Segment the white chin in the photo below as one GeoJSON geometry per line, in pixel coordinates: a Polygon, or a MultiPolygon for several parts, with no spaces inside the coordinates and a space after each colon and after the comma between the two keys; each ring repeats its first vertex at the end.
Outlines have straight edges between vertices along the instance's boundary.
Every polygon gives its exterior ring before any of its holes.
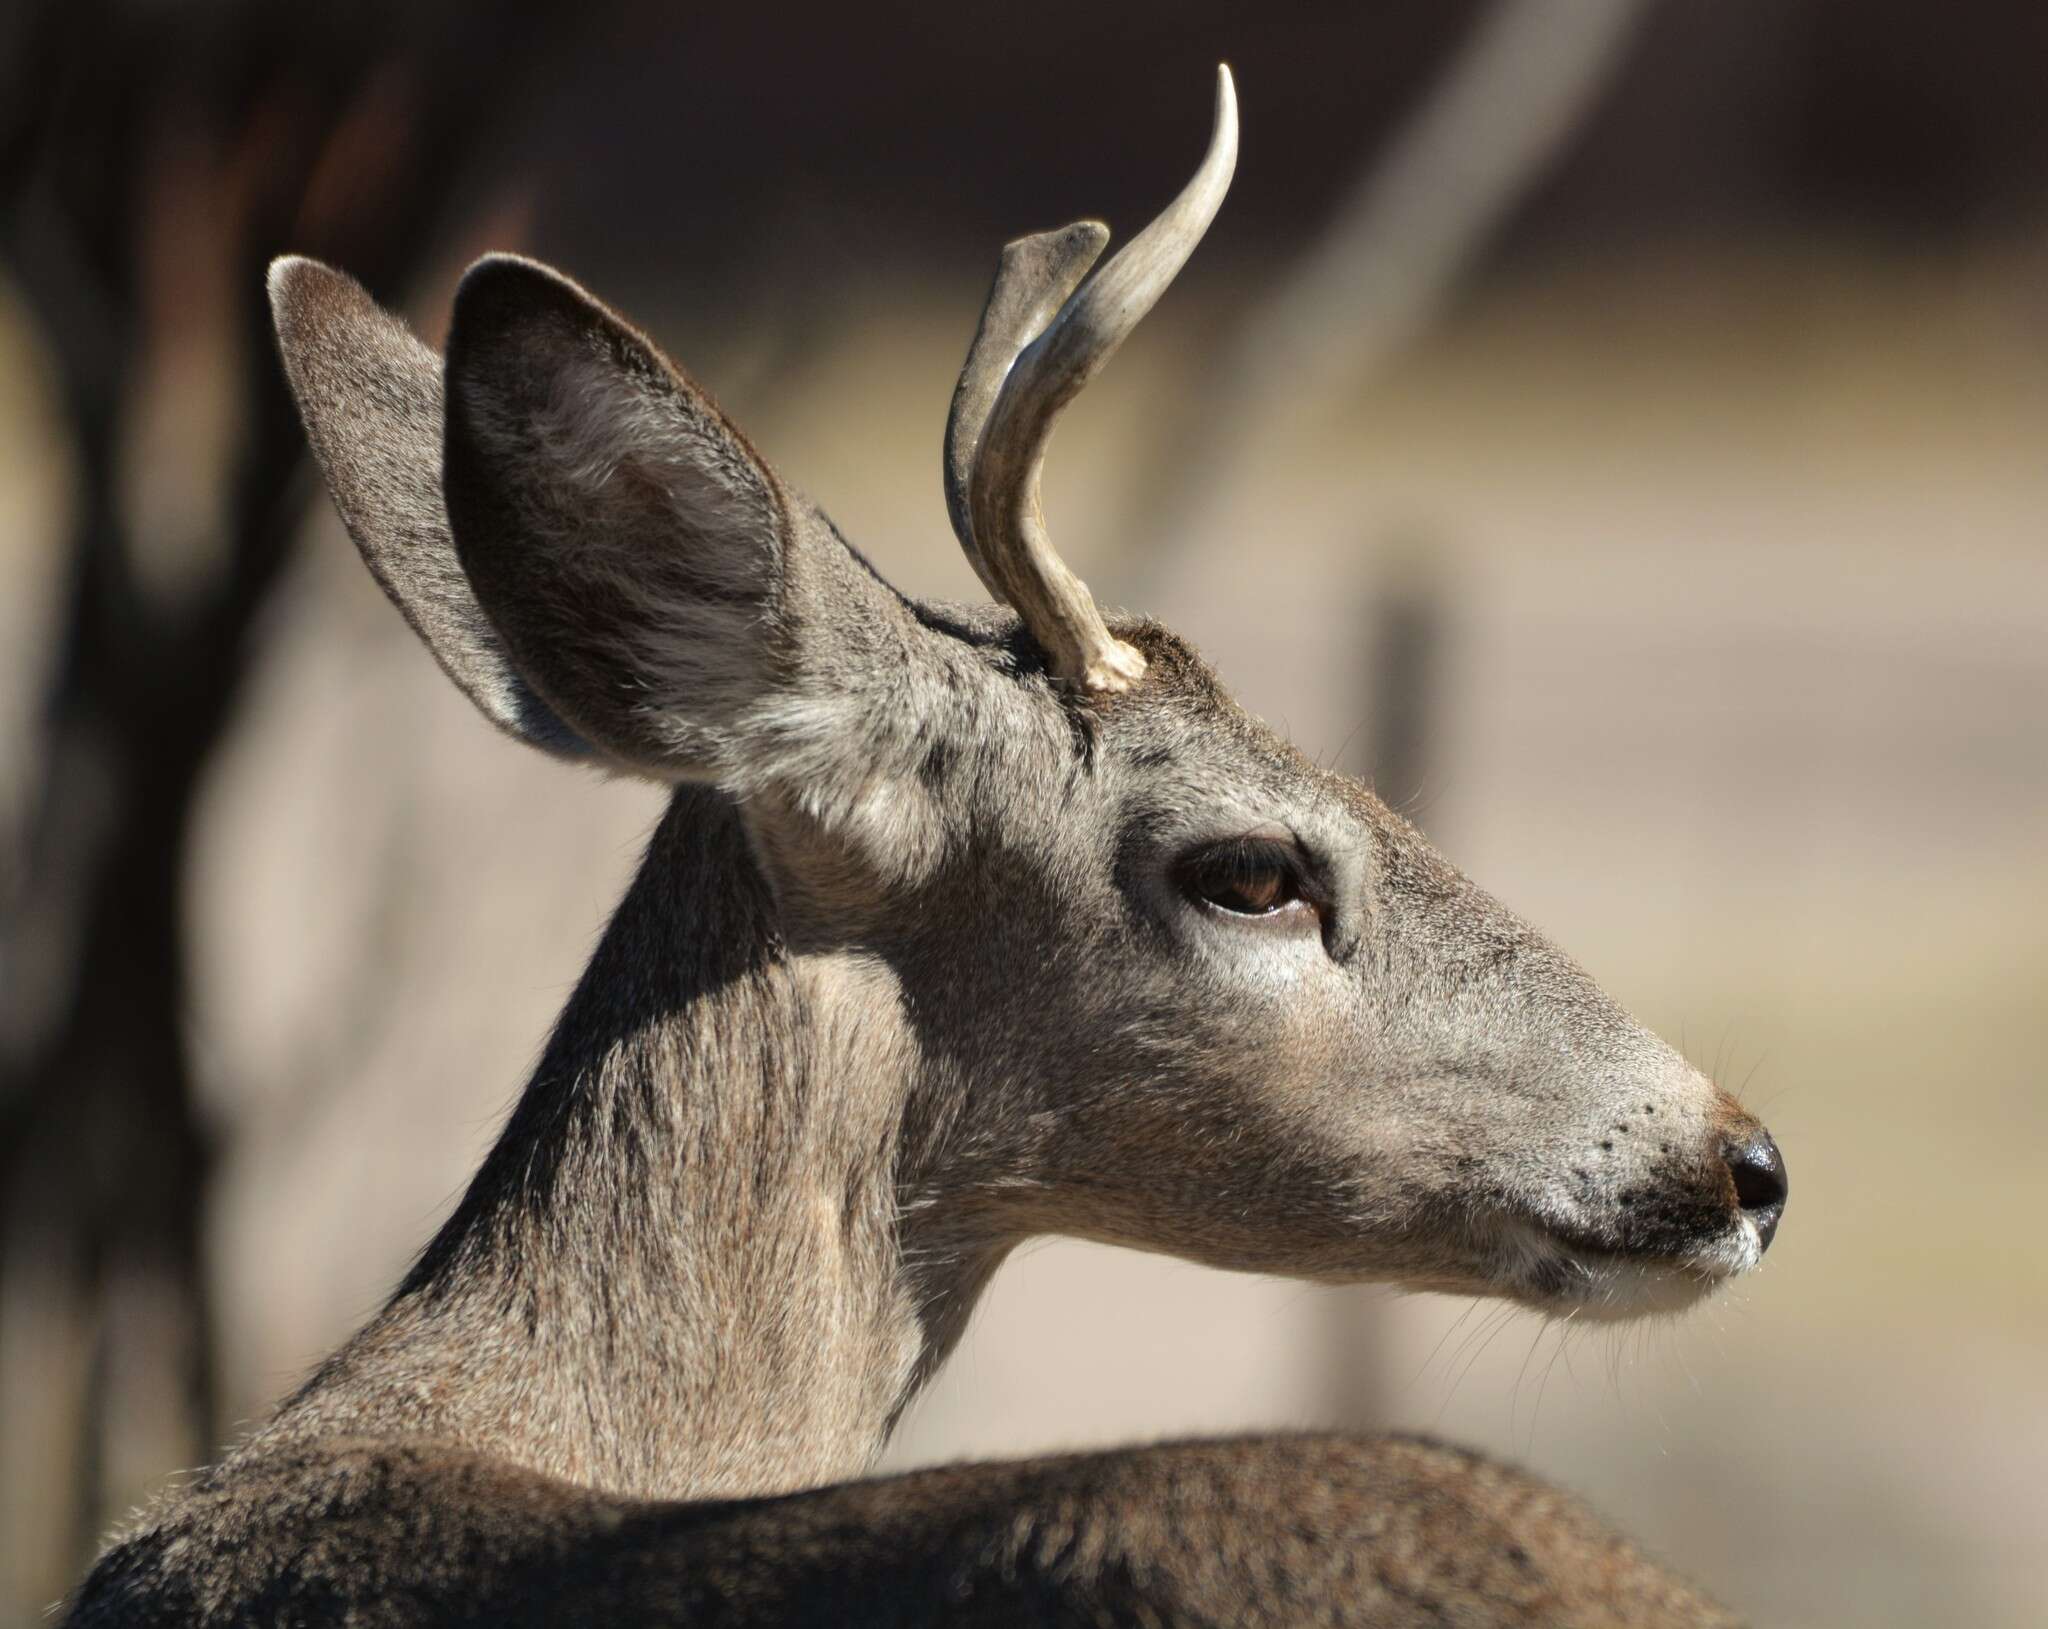
{"type": "Polygon", "coordinates": [[[1745,1217],[1719,1239],[1680,1259],[1647,1260],[1583,1248],[1560,1240],[1534,1227],[1518,1227],[1509,1243],[1501,1291],[1546,1311],[1592,1321],[1618,1321],[1649,1315],[1677,1313],[1699,1303],[1728,1280],[1754,1268],[1762,1257],[1762,1241],[1754,1223],[1745,1217]]]}

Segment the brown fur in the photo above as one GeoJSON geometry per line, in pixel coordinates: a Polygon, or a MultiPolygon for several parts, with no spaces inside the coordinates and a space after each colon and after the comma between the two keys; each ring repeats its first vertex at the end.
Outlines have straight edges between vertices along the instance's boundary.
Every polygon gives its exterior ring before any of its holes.
{"type": "Polygon", "coordinates": [[[1737,1621],[1615,1536],[1574,1500],[1488,1461],[1417,1438],[1287,1437],[1170,1445],[1146,1450],[942,1469],[758,1501],[681,1505],[640,1502],[569,1484],[469,1451],[341,1440],[273,1460],[187,1494],[191,1526],[239,1536],[196,1566],[167,1559],[183,1536],[161,1529],[114,1552],[92,1578],[76,1622],[134,1625],[346,1622],[361,1629],[599,1624],[778,1625],[796,1629],[1139,1625],[1402,1629],[1457,1625],[1569,1629],[1717,1629],[1737,1621]]]}

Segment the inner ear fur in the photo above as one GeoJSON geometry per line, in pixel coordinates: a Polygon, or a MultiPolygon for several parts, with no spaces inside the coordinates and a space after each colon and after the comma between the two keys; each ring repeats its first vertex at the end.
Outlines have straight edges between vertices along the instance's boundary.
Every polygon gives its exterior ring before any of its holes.
{"type": "Polygon", "coordinates": [[[883,844],[923,848],[937,814],[917,777],[960,709],[1005,688],[964,642],[935,631],[848,546],[815,508],[791,492],[705,393],[638,331],[562,275],[519,258],[496,256],[474,266],[458,293],[447,358],[446,497],[462,567],[522,675],[553,709],[618,765],[666,780],[707,780],[846,835],[857,851],[883,844]]]}

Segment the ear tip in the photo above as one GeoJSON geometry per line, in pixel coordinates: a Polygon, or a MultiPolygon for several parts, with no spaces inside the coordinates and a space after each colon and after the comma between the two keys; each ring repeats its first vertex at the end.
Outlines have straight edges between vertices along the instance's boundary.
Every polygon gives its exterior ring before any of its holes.
{"type": "Polygon", "coordinates": [[[309,257],[289,254],[273,258],[266,273],[266,286],[275,327],[281,338],[290,341],[313,326],[375,306],[366,290],[350,276],[309,257]]]}
{"type": "Polygon", "coordinates": [[[459,330],[486,316],[524,314],[533,311],[536,299],[559,308],[586,312],[597,302],[570,278],[538,261],[516,253],[492,251],[472,263],[462,277],[454,298],[454,327],[459,330]]]}
{"type": "Polygon", "coordinates": [[[316,278],[322,274],[337,275],[320,262],[309,257],[292,253],[276,255],[269,263],[266,274],[266,287],[274,303],[288,297],[291,291],[309,277],[316,278]]]}
{"type": "Polygon", "coordinates": [[[274,258],[267,269],[266,287],[274,307],[301,302],[307,297],[322,292],[359,286],[345,274],[317,260],[299,254],[283,254],[274,258]]]}
{"type": "Polygon", "coordinates": [[[536,277],[548,281],[553,275],[545,266],[529,257],[509,251],[491,251],[479,257],[466,268],[458,286],[458,299],[464,291],[488,288],[496,284],[536,277]]]}

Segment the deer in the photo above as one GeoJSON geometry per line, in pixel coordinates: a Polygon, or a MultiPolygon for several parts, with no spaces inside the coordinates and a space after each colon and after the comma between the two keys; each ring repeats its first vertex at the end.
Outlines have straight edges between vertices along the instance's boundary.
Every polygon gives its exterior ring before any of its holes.
{"type": "Polygon", "coordinates": [[[1271,1435],[872,1476],[877,1456],[1010,1251],[1047,1233],[1170,1254],[1222,1269],[1488,1296],[1595,1320],[1677,1311],[1758,1265],[1786,1204],[1785,1164],[1767,1130],[1358,782],[1324,771],[1234,701],[1188,642],[1148,619],[1105,615],[1051,544],[1039,484],[1055,422],[1174,279],[1215,215],[1235,167],[1238,108],[1223,68],[1208,153],[1178,198],[1113,257],[1093,220],[1008,245],[954,395],[942,460],[951,526],[994,604],[959,605],[900,594],[647,337],[558,271],[499,253],[466,272],[441,357],[337,270],[287,256],[269,274],[278,344],[317,463],[367,566],[451,679],[502,732],[555,757],[670,788],[641,865],[475,1180],[381,1310],[225,1456],[128,1522],[66,1604],[71,1629],[126,1625],[1707,1625],[1737,1620],[1567,1495],[1506,1465],[1419,1436],[1271,1435]]]}

